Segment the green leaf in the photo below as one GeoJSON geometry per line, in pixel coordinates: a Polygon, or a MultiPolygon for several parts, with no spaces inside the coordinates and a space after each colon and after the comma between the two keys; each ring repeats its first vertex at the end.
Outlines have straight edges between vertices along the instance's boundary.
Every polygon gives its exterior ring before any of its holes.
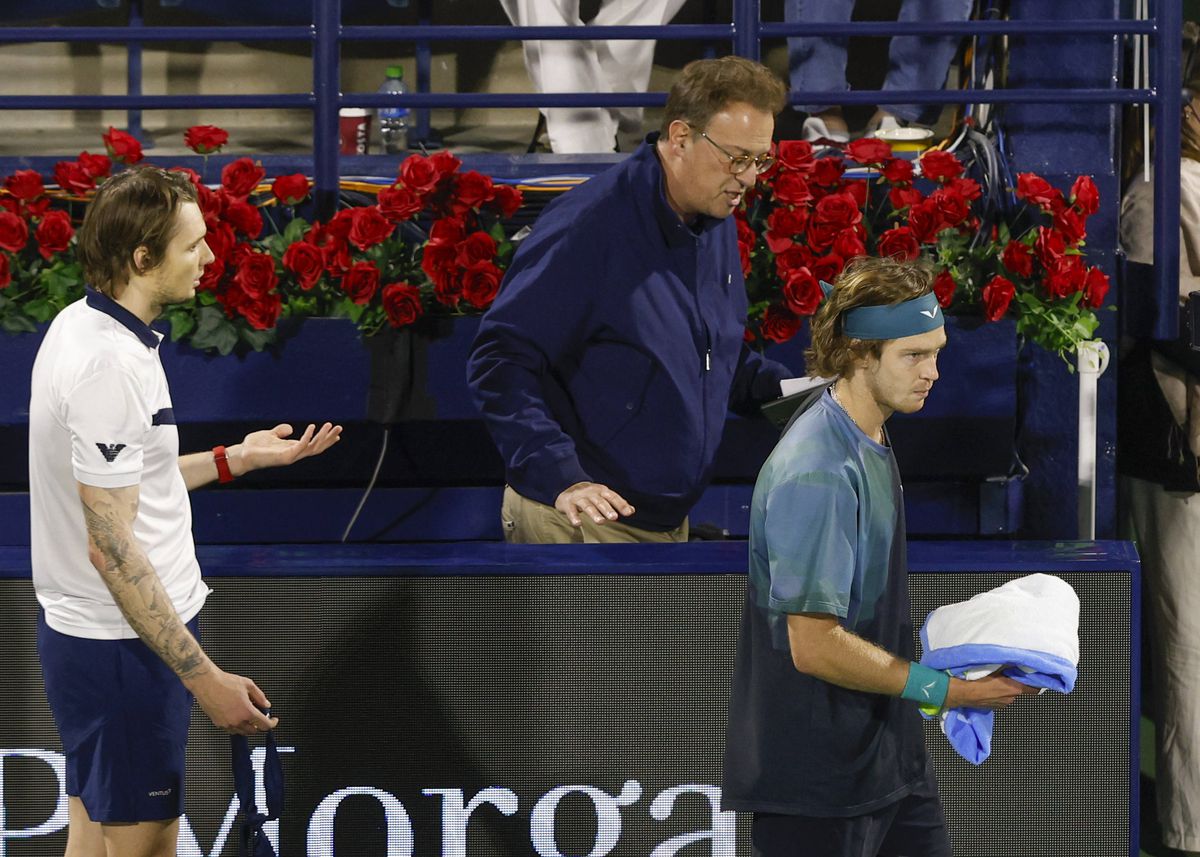
{"type": "Polygon", "coordinates": [[[196,314],[197,328],[190,340],[192,346],[201,350],[215,350],[223,356],[231,353],[238,340],[237,328],[225,317],[223,312],[215,307],[205,307],[198,310],[196,314]]]}
{"type": "Polygon", "coordinates": [[[176,310],[168,313],[168,321],[170,325],[170,336],[172,341],[179,341],[192,332],[196,327],[196,321],[194,316],[186,311],[176,310]]]}
{"type": "Polygon", "coordinates": [[[37,326],[31,319],[24,315],[18,314],[12,314],[0,318],[0,328],[10,333],[31,333],[37,331],[37,326]]]}
{"type": "Polygon", "coordinates": [[[266,330],[256,330],[248,328],[243,328],[239,333],[240,339],[251,347],[254,351],[258,352],[262,351],[265,347],[275,342],[277,338],[277,329],[273,328],[266,330]]]}
{"type": "Polygon", "coordinates": [[[40,323],[44,323],[50,320],[56,314],[56,308],[52,302],[46,298],[35,298],[24,305],[24,312],[34,321],[40,323]]]}
{"type": "Polygon", "coordinates": [[[286,246],[290,246],[293,243],[302,239],[305,233],[309,228],[310,224],[302,218],[293,218],[284,229],[282,236],[286,246]]]}

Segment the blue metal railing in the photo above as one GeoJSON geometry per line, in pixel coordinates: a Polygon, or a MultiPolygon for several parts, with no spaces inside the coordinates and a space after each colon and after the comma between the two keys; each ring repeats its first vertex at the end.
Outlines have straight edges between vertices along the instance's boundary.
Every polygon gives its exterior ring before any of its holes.
{"type": "MultiPolygon", "coordinates": [[[[313,174],[318,210],[329,213],[335,207],[339,168],[337,114],[340,107],[376,107],[399,104],[417,111],[417,138],[428,135],[428,108],[658,106],[665,102],[665,93],[429,93],[429,46],[434,42],[521,39],[529,40],[634,39],[728,41],[733,53],[758,60],[763,40],[802,35],[840,36],[945,35],[1046,35],[1073,34],[1150,36],[1154,41],[1153,86],[1145,89],[1075,88],[903,92],[904,102],[916,104],[998,103],[1027,104],[1147,104],[1155,108],[1155,242],[1160,294],[1173,292],[1169,282],[1178,269],[1179,153],[1181,83],[1180,79],[1182,0],[1158,0],[1154,19],[1020,20],[933,22],[771,23],[761,21],[760,0],[733,0],[732,20],[728,24],[586,27],[519,27],[503,25],[431,25],[429,0],[421,0],[418,26],[341,26],[341,0],[313,0],[312,26],[215,26],[150,27],[142,25],[139,0],[132,0],[129,27],[0,27],[0,43],[57,42],[125,43],[130,49],[127,96],[0,96],[0,109],[129,109],[131,130],[138,130],[141,110],[184,108],[299,108],[313,111],[313,174]],[[305,41],[313,46],[313,86],[308,93],[225,95],[141,95],[140,45],[164,41],[305,41]],[[340,92],[340,44],[367,41],[414,42],[417,48],[418,91],[404,95],[340,92]]],[[[876,104],[880,89],[831,92],[792,91],[790,104],[876,104]]]]}

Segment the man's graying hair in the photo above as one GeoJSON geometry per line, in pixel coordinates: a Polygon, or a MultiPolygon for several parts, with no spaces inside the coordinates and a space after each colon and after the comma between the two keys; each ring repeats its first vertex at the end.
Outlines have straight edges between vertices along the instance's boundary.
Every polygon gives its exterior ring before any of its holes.
{"type": "Polygon", "coordinates": [[[696,60],[686,65],[670,89],[661,124],[661,133],[665,138],[672,121],[681,120],[696,128],[705,129],[714,115],[732,103],[741,102],[772,115],[779,113],[786,104],[787,88],[777,76],[763,65],[737,56],[726,56],[721,58],[696,60]]]}

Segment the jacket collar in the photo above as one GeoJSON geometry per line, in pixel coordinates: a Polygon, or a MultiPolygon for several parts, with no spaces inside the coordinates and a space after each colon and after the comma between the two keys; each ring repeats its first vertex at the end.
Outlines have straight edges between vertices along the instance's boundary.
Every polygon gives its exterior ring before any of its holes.
{"type": "Polygon", "coordinates": [[[86,301],[88,306],[110,316],[134,334],[148,348],[157,349],[160,343],[161,337],[133,313],[108,296],[87,286],[86,291],[86,301]]]}
{"type": "Polygon", "coordinates": [[[638,162],[639,171],[644,171],[648,183],[653,182],[652,202],[655,218],[667,243],[671,245],[694,244],[699,237],[721,226],[723,220],[701,214],[693,225],[685,224],[669,203],[666,194],[666,181],[665,172],[659,159],[656,146],[660,132],[653,132],[647,135],[643,143],[631,157],[638,162]]]}

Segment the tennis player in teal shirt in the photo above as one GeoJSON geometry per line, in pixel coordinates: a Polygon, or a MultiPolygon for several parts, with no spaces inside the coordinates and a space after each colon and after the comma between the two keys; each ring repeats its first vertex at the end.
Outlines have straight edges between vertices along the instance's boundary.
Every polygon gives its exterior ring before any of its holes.
{"type": "Polygon", "coordinates": [[[893,412],[919,412],[938,378],[938,358],[947,341],[942,311],[932,291],[933,272],[923,263],[863,257],[849,264],[812,319],[812,345],[806,357],[810,374],[837,378],[827,391],[793,421],[759,474],[751,509],[749,579],[733,679],[723,782],[723,809],[753,812],[754,857],[949,857],[952,851],[917,706],[933,712],[944,706],[1002,707],[1030,689],[999,675],[968,683],[913,662],[915,647],[908,594],[903,494],[898,470],[884,425],[893,412]]]}

